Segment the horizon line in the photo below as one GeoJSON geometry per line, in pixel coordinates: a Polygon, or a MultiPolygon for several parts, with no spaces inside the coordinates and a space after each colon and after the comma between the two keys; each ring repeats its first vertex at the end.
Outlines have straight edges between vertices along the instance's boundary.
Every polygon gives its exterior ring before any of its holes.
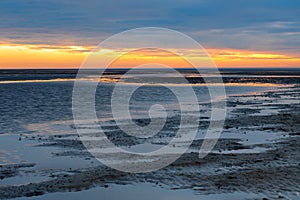
{"type": "MultiPolygon", "coordinates": [[[[60,68],[54,67],[52,68],[0,68],[1,71],[6,70],[81,70],[79,69],[86,70],[95,70],[99,69],[110,70],[125,70],[134,69],[132,68],[121,67],[109,68],[74,68],[60,68]]],[[[207,68],[203,67],[199,68],[195,67],[191,68],[192,67],[172,67],[175,69],[288,69],[299,69],[300,71],[300,66],[296,67],[289,67],[281,66],[283,67],[273,66],[274,67],[268,66],[264,67],[260,67],[252,66],[254,67],[248,66],[250,67],[218,67],[214,68],[208,67],[207,68]]],[[[141,68],[144,69],[166,69],[164,68],[158,68],[152,67],[154,68],[141,68]]]]}

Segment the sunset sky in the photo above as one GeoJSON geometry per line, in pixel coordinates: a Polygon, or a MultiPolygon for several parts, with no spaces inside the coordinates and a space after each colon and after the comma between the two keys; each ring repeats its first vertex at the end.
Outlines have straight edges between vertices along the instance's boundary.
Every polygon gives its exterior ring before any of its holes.
{"type": "MultiPolygon", "coordinates": [[[[172,29],[184,33],[198,41],[208,52],[218,67],[300,67],[300,0],[254,0],[250,1],[234,0],[162,0],[123,0],[119,1],[115,0],[104,1],[100,0],[77,0],[73,1],[53,0],[0,0],[0,69],[19,68],[78,68],[92,49],[109,36],[129,29],[143,27],[162,27],[172,29]]],[[[192,57],[198,57],[192,49],[187,49],[187,54],[192,57]]],[[[116,49],[106,49],[107,55],[113,54],[116,49]]],[[[174,59],[173,62],[175,67],[184,67],[174,59]]],[[[125,68],[127,63],[123,63],[125,68]]],[[[161,56],[158,52],[157,57],[161,56]]]]}

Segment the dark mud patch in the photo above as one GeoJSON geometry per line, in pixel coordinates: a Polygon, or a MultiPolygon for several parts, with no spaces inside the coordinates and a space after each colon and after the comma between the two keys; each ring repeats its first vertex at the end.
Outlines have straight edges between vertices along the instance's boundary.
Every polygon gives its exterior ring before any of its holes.
{"type": "Polygon", "coordinates": [[[10,177],[11,177],[15,176],[19,174],[19,169],[22,168],[34,167],[37,164],[33,163],[18,163],[14,164],[0,164],[0,180],[10,177]]]}

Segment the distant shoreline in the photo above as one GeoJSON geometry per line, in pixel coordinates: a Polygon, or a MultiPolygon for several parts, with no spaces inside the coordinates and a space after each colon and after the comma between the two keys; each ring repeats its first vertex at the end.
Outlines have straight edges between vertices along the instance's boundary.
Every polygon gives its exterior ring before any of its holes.
{"type": "MultiPolygon", "coordinates": [[[[221,74],[243,74],[254,75],[263,73],[266,74],[271,75],[276,74],[276,75],[280,74],[284,75],[285,74],[289,74],[293,73],[293,75],[300,75],[300,67],[298,68],[269,68],[265,67],[267,68],[218,68],[221,74]],[[294,73],[296,72],[297,74],[294,73]]],[[[74,69],[58,69],[53,68],[49,69],[0,69],[0,75],[3,74],[77,74],[80,68],[74,69]]],[[[106,73],[116,73],[120,74],[125,73],[129,70],[131,69],[127,68],[108,68],[110,69],[105,69],[106,73]]],[[[195,68],[174,68],[178,71],[187,73],[189,72],[194,73],[192,72],[197,72],[195,68]]],[[[143,69],[138,69],[142,71],[153,70],[165,70],[163,69],[156,68],[150,69],[151,68],[147,68],[143,69]]],[[[90,68],[92,69],[83,69],[89,72],[98,71],[102,69],[94,69],[90,68]]],[[[200,70],[211,70],[208,68],[203,68],[200,70]]]]}

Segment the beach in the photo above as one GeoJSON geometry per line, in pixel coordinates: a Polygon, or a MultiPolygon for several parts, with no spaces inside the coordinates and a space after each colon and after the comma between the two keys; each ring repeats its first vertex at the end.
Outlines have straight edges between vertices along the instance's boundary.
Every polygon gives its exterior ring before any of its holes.
{"type": "MultiPolygon", "coordinates": [[[[80,199],[84,197],[91,199],[140,199],[142,195],[144,199],[255,199],[299,199],[300,191],[300,176],[299,149],[300,140],[299,71],[287,71],[275,70],[263,71],[223,70],[222,74],[226,92],[226,118],[221,136],[211,152],[205,158],[199,158],[198,153],[209,124],[211,107],[202,79],[185,72],[197,95],[201,109],[199,127],[196,137],[183,155],[173,163],[157,171],[136,174],[117,171],[102,164],[87,151],[76,131],[72,117],[72,89],[76,73],[65,72],[55,73],[35,73],[30,72],[13,77],[6,72],[1,74],[0,86],[2,107],[0,138],[0,198],[41,199],[51,199],[61,197],[65,199],[80,199]]],[[[139,118],[140,113],[146,112],[151,104],[164,103],[169,114],[168,125],[155,136],[145,139],[131,137],[123,134],[114,123],[104,98],[95,98],[99,103],[97,108],[99,120],[108,138],[117,145],[127,150],[139,152],[155,150],[167,145],[174,135],[178,121],[178,106],[171,95],[154,84],[145,88],[146,93],[156,95],[154,99],[138,99],[142,96],[138,92],[133,99],[133,109],[137,111],[134,119],[138,125],[146,125],[149,119],[139,118]],[[149,104],[139,103],[143,100],[149,104]]],[[[99,97],[110,97],[110,88],[119,78],[121,72],[112,72],[107,74],[105,80],[100,81],[99,97]]],[[[105,156],[109,161],[123,165],[125,161],[117,157],[116,153],[107,149],[105,156]]],[[[129,85],[139,81],[128,76],[124,81],[124,85],[129,85]]],[[[95,81],[95,77],[88,76],[84,81],[95,81]]],[[[82,129],[94,129],[83,124],[82,129]]],[[[187,147],[184,141],[176,145],[187,147]]],[[[146,163],[152,161],[137,160],[137,162],[146,163]]]]}

